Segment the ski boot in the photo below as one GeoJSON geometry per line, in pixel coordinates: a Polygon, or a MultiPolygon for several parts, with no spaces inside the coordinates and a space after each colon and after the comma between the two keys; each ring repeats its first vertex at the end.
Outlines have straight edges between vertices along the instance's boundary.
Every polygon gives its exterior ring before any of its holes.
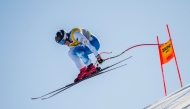
{"type": "Polygon", "coordinates": [[[77,82],[83,79],[84,79],[84,78],[86,75],[86,70],[87,70],[86,66],[84,67],[81,69],[80,68],[80,73],[79,73],[77,78],[73,81],[76,82],[77,82]]]}
{"type": "Polygon", "coordinates": [[[102,70],[100,66],[99,68],[97,65],[96,70],[96,72],[100,72],[102,70]]]}
{"type": "Polygon", "coordinates": [[[89,64],[91,65],[88,65],[86,72],[87,76],[91,76],[89,75],[96,73],[97,71],[96,67],[93,65],[93,63],[89,64]]]}

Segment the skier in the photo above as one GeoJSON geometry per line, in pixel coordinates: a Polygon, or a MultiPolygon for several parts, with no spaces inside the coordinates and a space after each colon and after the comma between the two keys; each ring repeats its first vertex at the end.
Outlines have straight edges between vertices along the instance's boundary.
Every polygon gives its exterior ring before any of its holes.
{"type": "Polygon", "coordinates": [[[85,29],[79,28],[73,28],[68,34],[65,30],[61,30],[56,33],[55,40],[58,43],[62,45],[67,45],[70,49],[68,52],[69,57],[73,60],[75,64],[80,71],[80,72],[77,77],[74,81],[75,82],[76,82],[83,79],[85,76],[89,76],[97,71],[96,67],[93,64],[91,60],[88,56],[89,54],[93,53],[97,59],[98,63],[101,64],[105,61],[101,58],[101,57],[97,51],[98,51],[100,47],[100,43],[98,39],[89,31],[85,29]]]}

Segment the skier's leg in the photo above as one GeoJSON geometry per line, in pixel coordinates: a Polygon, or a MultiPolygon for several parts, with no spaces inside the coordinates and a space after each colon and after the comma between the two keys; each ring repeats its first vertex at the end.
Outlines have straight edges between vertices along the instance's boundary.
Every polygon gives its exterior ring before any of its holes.
{"type": "Polygon", "coordinates": [[[91,74],[96,72],[96,68],[93,64],[91,60],[88,55],[91,53],[93,53],[88,49],[89,48],[85,46],[81,47],[77,46],[79,47],[75,48],[75,49],[77,56],[81,58],[81,59],[87,67],[86,72],[86,73],[89,77],[91,74]]]}
{"type": "Polygon", "coordinates": [[[78,78],[75,78],[74,82],[76,82],[82,79],[83,79],[86,74],[87,67],[86,66],[76,54],[74,51],[74,49],[70,49],[68,53],[70,57],[74,62],[77,67],[80,71],[80,72],[77,77],[78,78]]]}
{"type": "MultiPolygon", "coordinates": [[[[100,43],[98,39],[93,35],[92,34],[89,40],[92,46],[94,46],[97,51],[98,51],[100,47],[100,43]]],[[[91,64],[87,66],[87,70],[89,70],[89,73],[88,71],[87,75],[91,75],[93,73],[97,72],[97,67],[96,69],[95,64],[94,66],[92,62],[91,64]]],[[[88,53],[88,52],[87,51],[87,53],[88,53]]]]}
{"type": "MultiPolygon", "coordinates": [[[[88,55],[92,53],[88,47],[83,45],[80,45],[74,48],[76,49],[74,50],[77,56],[81,58],[81,59],[87,67],[87,75],[91,75],[92,73],[96,72],[96,68],[93,64],[91,60],[88,55]]],[[[97,51],[100,47],[100,44],[97,38],[93,36],[91,36],[91,38],[89,40],[92,46],[94,46],[96,49],[97,51]]]]}
{"type": "Polygon", "coordinates": [[[70,49],[68,52],[69,57],[71,58],[79,70],[83,68],[84,67],[85,67],[84,63],[83,63],[79,57],[78,57],[74,51],[74,49],[70,49]]]}
{"type": "Polygon", "coordinates": [[[87,65],[91,64],[92,61],[91,60],[88,56],[88,52],[90,54],[93,52],[89,51],[89,50],[86,46],[82,45],[79,45],[75,47],[74,51],[77,56],[81,59],[86,66],[89,66],[87,65]]]}

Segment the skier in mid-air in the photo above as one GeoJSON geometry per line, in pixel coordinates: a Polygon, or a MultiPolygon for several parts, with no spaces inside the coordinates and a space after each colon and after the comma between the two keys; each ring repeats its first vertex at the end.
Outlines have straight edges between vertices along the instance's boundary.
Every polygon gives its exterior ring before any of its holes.
{"type": "Polygon", "coordinates": [[[98,51],[100,47],[100,43],[98,39],[89,31],[85,29],[79,28],[73,28],[69,33],[64,30],[61,30],[56,33],[55,40],[58,43],[62,45],[67,45],[70,49],[68,52],[69,57],[73,60],[75,64],[80,71],[80,72],[77,77],[74,81],[75,82],[76,82],[83,79],[85,76],[89,76],[94,73],[95,73],[97,69],[96,68],[94,64],[93,64],[91,60],[88,56],[89,54],[93,53],[97,59],[98,63],[101,64],[102,64],[104,60],[102,59],[100,55],[97,51],[98,51]]]}
{"type": "Polygon", "coordinates": [[[41,98],[42,100],[50,98],[70,88],[83,81],[84,80],[91,78],[110,71],[117,69],[126,65],[128,64],[125,64],[121,65],[114,68],[113,67],[127,60],[133,56],[131,56],[129,57],[117,62],[113,64],[103,68],[97,67],[93,64],[91,60],[88,56],[88,55],[93,53],[97,59],[97,61],[100,65],[101,64],[105,61],[115,58],[121,55],[130,49],[137,46],[137,45],[130,48],[126,50],[120,54],[115,56],[104,59],[102,59],[100,55],[97,51],[98,51],[100,47],[100,43],[98,39],[89,31],[85,29],[79,28],[73,28],[69,33],[62,29],[63,30],[59,30],[56,34],[55,39],[56,42],[62,45],[67,45],[70,49],[68,52],[68,54],[75,64],[80,71],[80,72],[77,77],[74,81],[74,83],[71,83],[63,87],[53,91],[41,96],[33,98],[31,98],[32,100],[39,99],[41,98]],[[45,97],[45,96],[49,96],[50,97],[45,97]]]}

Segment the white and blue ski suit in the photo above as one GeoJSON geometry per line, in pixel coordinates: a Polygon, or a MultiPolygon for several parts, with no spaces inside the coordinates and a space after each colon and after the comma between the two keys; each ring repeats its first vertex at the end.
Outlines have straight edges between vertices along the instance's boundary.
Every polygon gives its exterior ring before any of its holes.
{"type": "Polygon", "coordinates": [[[98,54],[97,50],[98,51],[100,47],[100,43],[98,39],[89,31],[85,29],[79,28],[74,28],[70,31],[69,36],[72,41],[69,45],[70,49],[68,52],[68,54],[70,57],[72,59],[79,70],[86,66],[90,65],[92,63],[90,58],[87,56],[92,53],[96,56],[98,55],[98,54]]]}

